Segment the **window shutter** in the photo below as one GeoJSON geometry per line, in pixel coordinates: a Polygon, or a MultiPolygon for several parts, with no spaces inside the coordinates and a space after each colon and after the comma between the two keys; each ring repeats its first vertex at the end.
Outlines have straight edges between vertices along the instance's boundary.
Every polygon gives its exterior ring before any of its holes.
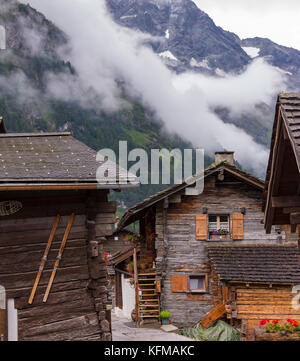
{"type": "Polygon", "coordinates": [[[199,240],[207,240],[208,236],[207,216],[206,214],[197,214],[196,217],[196,239],[199,240]]]}
{"type": "Polygon", "coordinates": [[[232,238],[238,240],[243,240],[244,238],[244,215],[242,214],[233,214],[232,217],[232,238]]]}
{"type": "Polygon", "coordinates": [[[171,279],[171,288],[172,292],[182,293],[186,293],[188,290],[188,277],[183,275],[179,275],[181,276],[172,276],[171,279]]]}
{"type": "Polygon", "coordinates": [[[158,280],[156,282],[156,291],[157,293],[161,293],[161,282],[162,281],[158,280]]]}

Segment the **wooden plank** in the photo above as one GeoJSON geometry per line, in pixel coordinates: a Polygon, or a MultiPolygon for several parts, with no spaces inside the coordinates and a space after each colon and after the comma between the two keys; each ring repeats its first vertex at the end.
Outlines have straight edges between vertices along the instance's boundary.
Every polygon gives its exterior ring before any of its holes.
{"type": "MultiPolygon", "coordinates": [[[[97,184],[91,184],[88,183],[84,184],[34,184],[36,185],[26,184],[15,185],[1,184],[0,187],[0,191],[38,191],[59,190],[84,190],[99,189],[97,184]]],[[[118,188],[118,186],[115,187],[118,188]]]]}
{"type": "Polygon", "coordinates": [[[282,208],[299,207],[300,207],[300,197],[298,196],[284,196],[274,197],[273,195],[272,200],[272,207],[282,208]]]}
{"type": "MultiPolygon", "coordinates": [[[[4,286],[8,293],[10,289],[15,290],[29,287],[31,288],[36,275],[36,271],[32,272],[24,273],[0,274],[0,284],[4,286]]],[[[85,280],[89,278],[88,272],[87,265],[82,266],[76,266],[61,268],[61,272],[58,272],[56,282],[66,282],[78,280],[85,280]]],[[[45,270],[42,276],[40,281],[40,285],[44,285],[48,283],[49,278],[51,274],[51,270],[45,270]]]]}
{"type": "Polygon", "coordinates": [[[6,311],[5,309],[0,309],[0,341],[4,341],[6,340],[7,328],[6,311]]]}
{"type": "Polygon", "coordinates": [[[70,231],[72,226],[75,215],[76,214],[72,213],[63,238],[61,246],[58,253],[57,259],[55,263],[54,268],[49,281],[45,294],[43,301],[44,302],[46,303],[52,286],[55,276],[57,270],[59,266],[64,250],[70,231]]]}
{"type": "Polygon", "coordinates": [[[32,304],[36,291],[37,287],[39,282],[47,260],[48,254],[50,250],[54,236],[55,233],[60,219],[60,215],[57,215],[52,228],[46,247],[40,266],[39,270],[34,283],[33,288],[28,301],[29,304],[32,304]]]}
{"type": "Polygon", "coordinates": [[[219,304],[214,307],[213,310],[206,314],[201,320],[201,324],[203,328],[207,328],[214,322],[224,315],[226,312],[225,304],[219,304]]]}
{"type": "Polygon", "coordinates": [[[24,337],[43,335],[48,335],[52,333],[66,332],[67,330],[78,329],[82,328],[84,326],[92,325],[97,326],[98,324],[97,315],[94,313],[90,313],[83,316],[75,317],[68,320],[65,320],[58,322],[51,323],[33,327],[27,328],[23,333],[24,337]]]}
{"type": "Polygon", "coordinates": [[[137,250],[135,246],[133,255],[134,269],[134,275],[135,293],[135,301],[136,319],[136,326],[139,326],[140,319],[139,318],[139,299],[138,280],[138,276],[137,257],[137,250]]]}
{"type": "Polygon", "coordinates": [[[290,216],[290,223],[294,225],[300,224],[300,212],[293,212],[295,213],[291,213],[290,216]]]}

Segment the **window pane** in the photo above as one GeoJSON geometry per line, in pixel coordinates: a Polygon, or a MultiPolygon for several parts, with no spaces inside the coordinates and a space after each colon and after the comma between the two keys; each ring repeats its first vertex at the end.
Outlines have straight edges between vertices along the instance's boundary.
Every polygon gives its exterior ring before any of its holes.
{"type": "Polygon", "coordinates": [[[218,229],[217,224],[216,222],[214,223],[209,223],[209,231],[217,231],[217,227],[218,229]]]}
{"type": "Polygon", "coordinates": [[[220,222],[228,222],[228,216],[220,216],[220,222]]]}
{"type": "Polygon", "coordinates": [[[190,287],[193,291],[194,290],[204,289],[204,277],[200,277],[202,278],[191,278],[190,281],[190,287]]]}
{"type": "Polygon", "coordinates": [[[220,229],[224,231],[229,231],[229,227],[228,216],[220,216],[220,229]]]}
{"type": "Polygon", "coordinates": [[[217,231],[218,226],[217,225],[217,216],[215,216],[211,215],[210,217],[209,215],[209,223],[208,228],[210,233],[214,232],[212,231],[217,231]]]}
{"type": "Polygon", "coordinates": [[[217,222],[217,216],[209,216],[209,222],[217,222]]]}

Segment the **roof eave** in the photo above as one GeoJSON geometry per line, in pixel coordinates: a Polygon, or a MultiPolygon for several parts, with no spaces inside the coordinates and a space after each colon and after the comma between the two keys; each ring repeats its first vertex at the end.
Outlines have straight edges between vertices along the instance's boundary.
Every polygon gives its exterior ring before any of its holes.
{"type": "MultiPolygon", "coordinates": [[[[118,226],[118,230],[120,230],[133,222],[129,220],[138,213],[150,207],[168,197],[192,185],[184,182],[180,185],[174,185],[174,191],[166,189],[165,193],[162,191],[157,193],[157,198],[155,198],[156,195],[151,196],[142,202],[132,207],[125,213],[120,221],[118,226]],[[151,201],[150,197],[153,197],[153,200],[151,201]]],[[[236,166],[231,166],[225,161],[218,164],[212,165],[206,168],[204,178],[207,177],[221,169],[225,169],[232,174],[236,176],[242,177],[243,180],[250,185],[255,187],[262,191],[264,190],[264,181],[254,177],[253,178],[248,174],[240,170],[236,166]],[[240,174],[243,173],[243,175],[240,174]]],[[[195,182],[200,179],[195,178],[195,182]]]]}
{"type": "Polygon", "coordinates": [[[0,192],[7,191],[26,191],[49,190],[108,190],[106,189],[118,190],[130,188],[135,188],[139,186],[139,183],[117,184],[109,184],[101,185],[97,183],[18,183],[16,184],[9,183],[5,184],[0,184],[0,192]]]}

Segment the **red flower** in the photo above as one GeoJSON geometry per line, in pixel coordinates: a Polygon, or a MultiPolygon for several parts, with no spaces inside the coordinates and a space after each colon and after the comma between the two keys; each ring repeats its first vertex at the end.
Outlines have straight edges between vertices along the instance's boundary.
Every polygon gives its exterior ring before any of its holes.
{"type": "Polygon", "coordinates": [[[272,322],[274,325],[279,323],[279,320],[277,319],[275,320],[272,321],[272,322]]]}
{"type": "Polygon", "coordinates": [[[298,322],[296,321],[294,321],[293,325],[295,326],[293,327],[297,327],[298,326],[298,322]]]}
{"type": "Polygon", "coordinates": [[[292,320],[290,319],[287,319],[287,322],[291,324],[295,321],[292,320]]]}
{"type": "Polygon", "coordinates": [[[264,319],[260,321],[259,325],[262,326],[269,322],[269,320],[265,319],[264,319]]]}

